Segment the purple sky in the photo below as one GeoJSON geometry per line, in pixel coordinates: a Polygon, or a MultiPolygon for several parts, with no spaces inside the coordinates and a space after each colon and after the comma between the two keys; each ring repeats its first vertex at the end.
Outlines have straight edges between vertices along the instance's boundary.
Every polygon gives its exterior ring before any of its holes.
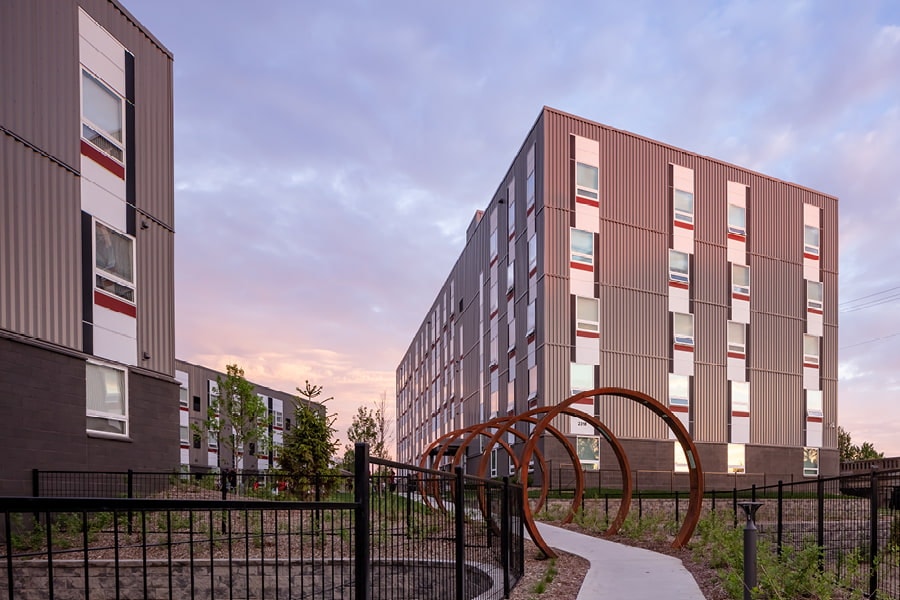
{"type": "Polygon", "coordinates": [[[476,209],[485,207],[543,104],[840,197],[840,423],[857,442],[870,441],[888,455],[900,455],[900,270],[900,186],[894,179],[900,159],[900,4],[844,1],[558,3],[412,2],[274,2],[121,0],[175,54],[176,250],[177,353],[180,358],[218,368],[237,361],[254,381],[290,392],[307,379],[324,386],[342,438],[357,405],[373,403],[384,392],[393,408],[395,367],[463,246],[466,227],[476,209]]]}

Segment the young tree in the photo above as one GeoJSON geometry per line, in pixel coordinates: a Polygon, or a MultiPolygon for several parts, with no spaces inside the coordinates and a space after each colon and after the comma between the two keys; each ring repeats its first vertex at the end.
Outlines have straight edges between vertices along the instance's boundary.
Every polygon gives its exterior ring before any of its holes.
{"type": "Polygon", "coordinates": [[[313,401],[321,394],[322,387],[313,385],[306,381],[304,388],[297,388],[299,396],[294,398],[295,424],[284,436],[280,459],[281,467],[287,474],[294,489],[301,494],[306,494],[317,483],[327,491],[331,488],[335,472],[331,463],[338,444],[334,439],[334,417],[327,414],[324,404],[332,398],[316,402],[323,406],[317,407],[313,401]]]}
{"type": "Polygon", "coordinates": [[[392,440],[392,432],[390,423],[386,420],[386,394],[382,393],[380,401],[374,403],[372,408],[362,406],[358,407],[357,413],[353,418],[347,433],[349,443],[345,448],[345,452],[342,463],[345,469],[352,470],[354,462],[354,443],[368,443],[371,456],[384,459],[390,458],[390,452],[388,447],[392,440]]]}
{"type": "Polygon", "coordinates": [[[883,453],[878,452],[870,442],[865,442],[861,445],[856,445],[852,443],[851,434],[839,426],[838,429],[838,447],[841,461],[844,462],[883,458],[883,453]]]}
{"type": "Polygon", "coordinates": [[[217,377],[218,395],[210,397],[206,420],[202,422],[202,427],[195,427],[195,432],[202,434],[204,428],[215,437],[220,451],[219,467],[221,468],[221,451],[223,447],[229,450],[231,457],[231,469],[238,468],[238,457],[253,446],[256,451],[265,451],[270,418],[267,405],[254,391],[254,385],[245,379],[244,370],[236,364],[226,366],[226,377],[217,377]]]}

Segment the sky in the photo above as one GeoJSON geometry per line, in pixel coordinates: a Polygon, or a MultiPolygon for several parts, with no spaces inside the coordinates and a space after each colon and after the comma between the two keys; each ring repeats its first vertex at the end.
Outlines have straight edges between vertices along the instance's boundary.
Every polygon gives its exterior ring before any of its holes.
{"type": "Polygon", "coordinates": [[[900,234],[900,187],[895,179],[900,158],[900,4],[888,1],[817,1],[441,2],[120,0],[175,55],[176,351],[179,358],[219,369],[237,361],[252,381],[291,393],[306,380],[323,386],[341,438],[358,406],[371,406],[383,396],[393,411],[396,367],[464,245],[466,228],[476,210],[485,207],[544,105],[840,197],[839,422],[857,442],[870,441],[887,456],[900,456],[900,234]]]}

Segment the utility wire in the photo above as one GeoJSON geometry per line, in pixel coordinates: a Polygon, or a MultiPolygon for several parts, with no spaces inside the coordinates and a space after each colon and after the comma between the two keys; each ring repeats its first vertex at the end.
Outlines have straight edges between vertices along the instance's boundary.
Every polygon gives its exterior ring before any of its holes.
{"type": "Polygon", "coordinates": [[[839,308],[839,313],[849,313],[889,303],[900,300],[900,292],[893,294],[892,295],[868,301],[858,305],[841,308],[839,308]]]}
{"type": "Polygon", "coordinates": [[[849,304],[852,303],[875,296],[880,295],[897,290],[900,290],[900,286],[890,288],[869,294],[849,300],[844,301],[839,303],[839,305],[849,304]]]}
{"type": "Polygon", "coordinates": [[[900,332],[897,332],[884,336],[879,337],[848,345],[839,347],[840,350],[851,348],[876,342],[886,340],[898,336],[900,336],[900,332]]]}

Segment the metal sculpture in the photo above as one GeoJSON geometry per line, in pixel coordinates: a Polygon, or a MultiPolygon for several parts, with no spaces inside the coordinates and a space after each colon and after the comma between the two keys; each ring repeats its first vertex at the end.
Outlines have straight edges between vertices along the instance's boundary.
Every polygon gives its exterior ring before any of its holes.
{"type": "MultiPolygon", "coordinates": [[[[537,547],[549,557],[556,556],[540,535],[534,522],[532,509],[529,501],[527,476],[521,477],[533,454],[538,460],[543,475],[540,497],[535,510],[539,511],[545,502],[549,490],[546,463],[537,443],[543,433],[547,432],[561,442],[575,467],[575,492],[570,510],[563,522],[570,522],[582,501],[584,485],[583,474],[577,454],[570,441],[552,425],[552,420],[561,415],[575,416],[587,422],[607,440],[616,456],[622,476],[623,496],[616,515],[605,534],[610,535],[616,533],[624,521],[630,508],[632,481],[628,459],[620,442],[603,422],[571,406],[582,400],[599,396],[614,396],[630,400],[647,408],[662,419],[675,436],[687,459],[689,472],[690,496],[687,514],[672,544],[676,548],[682,548],[690,538],[699,520],[702,507],[703,475],[696,447],[680,420],[664,405],[647,395],[637,391],[614,387],[605,387],[579,393],[552,407],[539,407],[515,416],[499,417],[483,423],[452,431],[441,436],[429,445],[422,455],[420,466],[424,467],[428,457],[435,451],[436,457],[433,463],[438,466],[453,442],[460,440],[451,464],[457,466],[468,445],[480,436],[490,436],[489,441],[483,451],[477,472],[481,478],[485,474],[491,450],[498,444],[509,454],[522,482],[524,523],[537,547]],[[518,457],[504,438],[509,433],[526,442],[518,457]],[[514,428],[519,423],[533,424],[534,428],[528,436],[514,428]]],[[[426,504],[428,493],[420,481],[420,491],[426,504]]],[[[443,511],[440,495],[435,491],[434,496],[443,511]]],[[[485,501],[481,498],[482,512],[485,501]]]]}

